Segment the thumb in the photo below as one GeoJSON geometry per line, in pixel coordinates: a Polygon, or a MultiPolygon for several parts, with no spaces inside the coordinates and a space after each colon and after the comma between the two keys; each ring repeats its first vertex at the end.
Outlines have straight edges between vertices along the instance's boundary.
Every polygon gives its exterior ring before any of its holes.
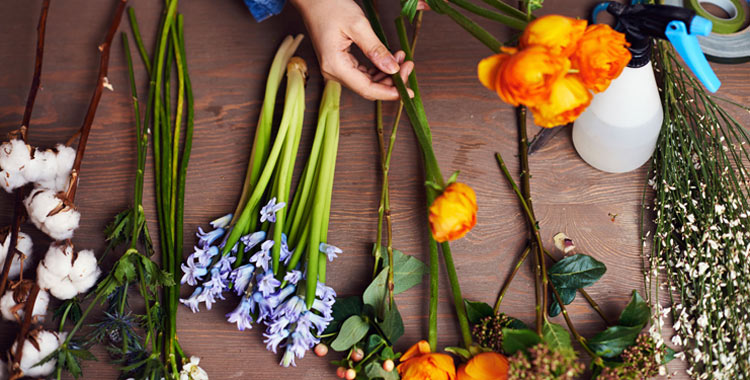
{"type": "Polygon", "coordinates": [[[388,74],[393,74],[398,72],[400,67],[395,58],[381,42],[376,35],[368,23],[363,26],[353,27],[350,32],[352,40],[362,51],[369,60],[380,70],[388,74]]]}

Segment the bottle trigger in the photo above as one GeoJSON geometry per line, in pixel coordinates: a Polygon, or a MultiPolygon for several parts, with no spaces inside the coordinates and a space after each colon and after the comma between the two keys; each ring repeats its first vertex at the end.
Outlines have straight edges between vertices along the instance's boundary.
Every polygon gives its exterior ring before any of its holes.
{"type": "Polygon", "coordinates": [[[684,22],[675,20],[671,21],[667,26],[664,34],[693,72],[698,79],[704,84],[705,88],[711,92],[716,92],[721,84],[718,78],[711,68],[702,51],[698,41],[696,35],[706,35],[710,34],[712,22],[700,16],[695,16],[691,22],[691,29],[689,34],[684,22]]]}

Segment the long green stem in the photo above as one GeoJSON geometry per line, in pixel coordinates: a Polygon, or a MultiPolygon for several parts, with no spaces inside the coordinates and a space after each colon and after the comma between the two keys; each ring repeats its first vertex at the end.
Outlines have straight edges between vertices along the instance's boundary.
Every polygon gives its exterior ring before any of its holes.
{"type": "Polygon", "coordinates": [[[522,253],[516,265],[508,278],[501,289],[493,310],[495,314],[499,313],[500,306],[509,287],[515,276],[520,269],[522,265],[525,261],[531,251],[531,247],[527,246],[522,253]]]}
{"type": "Polygon", "coordinates": [[[462,8],[479,16],[495,21],[497,21],[507,26],[517,30],[523,30],[528,23],[524,14],[522,19],[510,15],[489,10],[478,6],[466,0],[450,0],[450,2],[462,8]]]}
{"type": "Polygon", "coordinates": [[[593,363],[600,367],[604,367],[604,363],[601,357],[596,354],[588,345],[586,339],[579,334],[571,320],[563,301],[554,285],[551,285],[551,287],[553,294],[556,298],[561,308],[561,312],[571,333],[574,337],[581,345],[587,352],[591,356],[593,363]]]}

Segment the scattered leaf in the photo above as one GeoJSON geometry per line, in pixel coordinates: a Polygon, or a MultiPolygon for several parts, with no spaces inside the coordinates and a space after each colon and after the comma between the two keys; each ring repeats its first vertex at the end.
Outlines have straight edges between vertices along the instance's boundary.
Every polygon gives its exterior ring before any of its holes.
{"type": "Polygon", "coordinates": [[[390,380],[398,380],[399,378],[398,371],[394,370],[390,372],[385,371],[382,367],[382,363],[377,361],[372,361],[365,366],[364,370],[365,374],[369,379],[373,380],[377,379],[390,380]]]}
{"type": "Polygon", "coordinates": [[[639,326],[618,326],[611,326],[598,334],[588,341],[589,346],[596,354],[606,358],[613,358],[621,354],[624,349],[634,344],[643,327],[639,326]]]}
{"type": "Polygon", "coordinates": [[[444,351],[448,352],[460,357],[465,360],[469,360],[472,356],[469,350],[465,349],[466,348],[451,346],[453,347],[446,347],[445,346],[444,351]]]}
{"type": "Polygon", "coordinates": [[[545,321],[543,328],[543,336],[544,342],[548,345],[551,350],[572,349],[572,345],[570,335],[566,329],[563,326],[545,321]]]}
{"type": "Polygon", "coordinates": [[[385,314],[383,321],[378,323],[378,325],[384,334],[386,339],[392,343],[394,343],[403,335],[404,331],[404,327],[402,318],[394,302],[394,304],[390,308],[385,314]]]}
{"type": "MultiPolygon", "coordinates": [[[[575,299],[577,290],[576,289],[562,288],[556,288],[562,300],[565,305],[569,305],[575,299]]],[[[548,312],[550,317],[554,317],[561,313],[561,309],[560,305],[557,301],[557,296],[556,298],[554,294],[550,297],[549,310],[548,312]]]]}
{"type": "Polygon", "coordinates": [[[362,314],[363,304],[359,296],[349,296],[351,297],[340,298],[335,302],[332,308],[332,315],[333,319],[328,326],[323,335],[338,331],[341,325],[348,318],[353,315],[357,315],[362,314]]]}
{"type": "Polygon", "coordinates": [[[625,326],[638,326],[643,327],[649,322],[651,309],[642,298],[637,291],[633,290],[631,300],[624,310],[622,312],[619,319],[619,324],[625,326]]]}
{"type": "Polygon", "coordinates": [[[489,305],[483,302],[477,302],[464,299],[464,302],[466,309],[468,319],[471,324],[475,324],[479,323],[481,319],[490,316],[494,315],[493,308],[489,305]]]}
{"type": "Polygon", "coordinates": [[[347,350],[364,338],[370,328],[368,323],[363,318],[358,315],[353,315],[344,322],[335,340],[331,344],[331,348],[337,351],[343,351],[347,350]]]}
{"type": "Polygon", "coordinates": [[[595,283],[606,271],[606,266],[588,255],[580,254],[575,254],[559,261],[548,269],[548,273],[549,279],[558,290],[562,288],[577,289],[589,286],[595,283]]]}
{"type": "Polygon", "coordinates": [[[505,328],[502,330],[503,334],[503,350],[508,355],[512,355],[519,351],[525,350],[543,341],[535,331],[528,329],[522,329],[518,330],[505,328]]]}

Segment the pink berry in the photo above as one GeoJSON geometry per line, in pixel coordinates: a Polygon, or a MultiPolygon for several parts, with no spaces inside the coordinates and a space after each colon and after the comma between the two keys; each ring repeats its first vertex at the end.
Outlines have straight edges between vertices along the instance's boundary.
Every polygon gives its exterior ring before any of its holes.
{"type": "Polygon", "coordinates": [[[394,360],[388,359],[384,361],[382,365],[383,369],[387,372],[392,372],[395,366],[395,365],[393,361],[394,360]]]}
{"type": "Polygon", "coordinates": [[[317,356],[321,357],[325,356],[328,352],[328,347],[324,344],[320,343],[315,346],[314,351],[317,356]]]}
{"type": "Polygon", "coordinates": [[[356,377],[356,372],[355,370],[350,368],[346,371],[345,376],[346,380],[354,380],[356,377]]]}
{"type": "Polygon", "coordinates": [[[359,348],[355,348],[351,355],[351,359],[355,362],[358,362],[363,359],[364,355],[364,354],[363,350],[359,348]]]}
{"type": "Polygon", "coordinates": [[[343,367],[338,367],[336,373],[337,377],[342,378],[342,379],[345,378],[347,371],[347,369],[343,367]]]}

